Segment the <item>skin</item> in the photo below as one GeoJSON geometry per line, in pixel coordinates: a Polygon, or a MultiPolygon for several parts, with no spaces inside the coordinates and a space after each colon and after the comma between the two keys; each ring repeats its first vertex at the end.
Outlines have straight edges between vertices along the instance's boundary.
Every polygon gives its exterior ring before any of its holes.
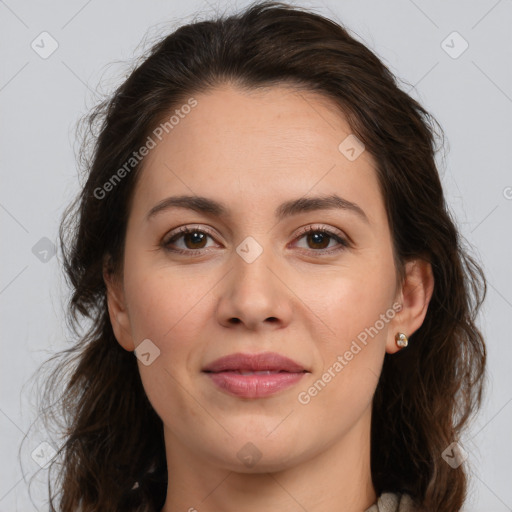
{"type": "Polygon", "coordinates": [[[413,334],[423,322],[433,288],[431,265],[419,259],[406,262],[406,278],[398,287],[390,231],[372,156],[366,151],[351,162],[337,148],[352,130],[331,101],[316,93],[283,86],[248,92],[227,84],[195,96],[198,105],[146,156],[128,219],[123,276],[105,275],[110,316],[116,337],[123,348],[132,351],[147,338],[161,351],[148,367],[138,360],[140,375],[149,400],[164,423],[166,453],[169,472],[168,493],[163,512],[197,510],[202,512],[279,510],[319,512],[324,511],[360,512],[376,502],[377,496],[371,480],[370,455],[371,405],[385,353],[396,353],[395,333],[413,334]],[[256,353],[274,351],[296,360],[311,372],[295,385],[270,397],[255,399],[233,397],[218,389],[200,369],[215,359],[236,352],[256,353]],[[305,405],[298,402],[298,394],[309,389],[365,329],[371,326],[397,302],[402,310],[389,320],[327,385],[305,405]],[[277,222],[273,211],[284,201],[301,197],[326,196],[334,193],[362,207],[369,222],[349,210],[331,209],[303,212],[277,222]],[[181,194],[206,196],[224,203],[233,213],[226,218],[180,208],[167,209],[147,221],[148,211],[166,197],[181,194]],[[166,251],[162,245],[181,226],[211,230],[205,240],[183,236],[169,246],[189,252],[184,255],[166,251]],[[254,238],[264,251],[254,262],[248,264],[235,250],[248,235],[254,238]],[[299,229],[311,225],[329,230],[351,242],[345,248],[331,236],[322,241],[300,233],[299,229]],[[248,468],[236,455],[250,441],[262,456],[256,464],[248,468]]]}

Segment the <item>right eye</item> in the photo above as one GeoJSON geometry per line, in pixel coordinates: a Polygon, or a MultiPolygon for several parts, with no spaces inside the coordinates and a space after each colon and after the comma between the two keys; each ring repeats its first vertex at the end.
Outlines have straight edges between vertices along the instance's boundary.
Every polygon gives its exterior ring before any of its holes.
{"type": "Polygon", "coordinates": [[[162,245],[165,250],[182,254],[189,254],[193,252],[196,252],[205,248],[205,243],[208,237],[213,238],[211,234],[203,229],[193,227],[185,226],[180,228],[177,232],[172,233],[163,241],[162,245]],[[181,239],[185,245],[185,248],[171,248],[181,239]]]}

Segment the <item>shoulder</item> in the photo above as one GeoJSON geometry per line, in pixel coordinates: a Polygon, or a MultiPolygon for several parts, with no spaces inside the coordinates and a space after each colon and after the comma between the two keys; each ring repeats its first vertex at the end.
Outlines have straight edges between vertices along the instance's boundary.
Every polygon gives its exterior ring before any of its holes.
{"type": "Polygon", "coordinates": [[[366,510],[365,512],[415,512],[419,511],[414,504],[413,500],[408,494],[394,493],[387,492],[382,494],[379,497],[376,503],[366,510]]]}

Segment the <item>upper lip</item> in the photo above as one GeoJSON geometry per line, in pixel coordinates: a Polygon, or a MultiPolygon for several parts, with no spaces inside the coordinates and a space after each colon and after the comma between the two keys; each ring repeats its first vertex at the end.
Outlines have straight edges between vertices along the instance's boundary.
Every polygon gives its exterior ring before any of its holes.
{"type": "Polygon", "coordinates": [[[283,371],[296,373],[308,371],[303,366],[289,358],[273,352],[264,352],[266,353],[253,354],[235,353],[218,359],[207,365],[202,371],[205,372],[240,371],[283,371]]]}

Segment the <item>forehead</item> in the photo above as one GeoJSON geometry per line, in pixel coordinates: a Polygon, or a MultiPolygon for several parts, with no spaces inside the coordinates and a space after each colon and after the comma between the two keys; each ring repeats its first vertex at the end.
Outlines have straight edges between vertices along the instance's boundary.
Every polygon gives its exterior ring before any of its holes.
{"type": "MultiPolygon", "coordinates": [[[[340,144],[352,136],[350,126],[333,101],[315,92],[299,90],[290,86],[274,86],[261,90],[246,91],[227,85],[193,96],[197,105],[180,116],[178,121],[162,138],[144,159],[142,171],[135,194],[133,207],[142,213],[169,194],[199,195],[223,198],[229,195],[229,203],[250,204],[271,202],[275,203],[287,198],[305,196],[309,191],[326,194],[335,192],[352,201],[360,201],[367,204],[378,201],[380,196],[373,158],[364,150],[357,159],[351,161],[340,149],[340,144]]],[[[165,120],[181,107],[177,104],[165,120]]]]}
{"type": "Polygon", "coordinates": [[[275,86],[253,90],[242,90],[232,85],[226,85],[196,96],[197,106],[172,131],[174,141],[168,140],[176,156],[183,152],[190,153],[189,149],[192,144],[207,148],[209,155],[216,155],[224,161],[244,155],[244,161],[252,157],[258,157],[258,163],[281,156],[286,157],[287,162],[301,158],[312,148],[329,146],[337,148],[340,135],[348,135],[351,130],[343,116],[337,112],[335,102],[320,94],[285,85],[275,86]],[[228,146],[232,149],[228,154],[223,150],[228,146]]]}

